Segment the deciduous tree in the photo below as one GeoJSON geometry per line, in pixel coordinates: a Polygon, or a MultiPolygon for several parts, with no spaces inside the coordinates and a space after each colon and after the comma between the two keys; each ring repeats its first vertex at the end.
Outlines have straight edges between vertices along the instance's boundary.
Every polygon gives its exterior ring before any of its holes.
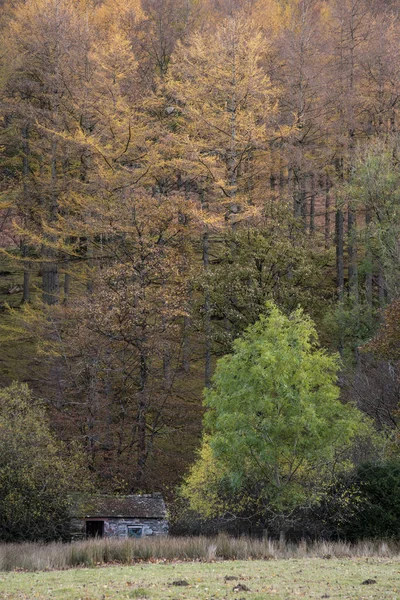
{"type": "Polygon", "coordinates": [[[0,536],[2,540],[7,541],[64,539],[68,537],[70,513],[74,493],[90,491],[90,477],[84,461],[84,456],[77,446],[73,445],[68,448],[59,443],[50,429],[48,418],[43,404],[34,399],[27,386],[16,383],[0,391],[0,536]]]}
{"type": "MultiPolygon", "coordinates": [[[[205,450],[189,476],[185,492],[194,507],[201,511],[205,491],[198,489],[196,481],[206,459],[221,467],[220,489],[225,491],[225,503],[221,503],[219,510],[235,510],[235,494],[250,489],[257,489],[259,510],[288,510],[305,502],[317,494],[321,485],[343,467],[343,460],[354,436],[361,433],[364,424],[361,415],[352,405],[343,405],[339,400],[339,389],[336,384],[338,364],[337,356],[330,356],[318,347],[316,331],[312,322],[299,309],[286,318],[275,306],[270,306],[269,315],[260,317],[259,321],[247,329],[242,338],[235,341],[233,353],[219,360],[211,388],[205,392],[205,404],[208,409],[205,419],[207,436],[203,443],[212,450],[205,450]]],[[[215,477],[213,477],[211,490],[215,501],[215,477]]]]}

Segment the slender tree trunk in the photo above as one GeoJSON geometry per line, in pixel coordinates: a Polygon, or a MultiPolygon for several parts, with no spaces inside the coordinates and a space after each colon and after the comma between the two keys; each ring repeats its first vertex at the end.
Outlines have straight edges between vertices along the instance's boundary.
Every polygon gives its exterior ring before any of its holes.
{"type": "Polygon", "coordinates": [[[326,177],[325,186],[325,223],[324,230],[325,244],[325,248],[330,248],[330,243],[331,215],[330,211],[331,209],[330,187],[330,182],[328,177],[326,177]]]}
{"type": "Polygon", "coordinates": [[[21,250],[22,256],[24,260],[23,283],[23,290],[22,303],[30,303],[30,272],[28,264],[25,262],[27,258],[28,254],[28,248],[26,244],[21,240],[21,250]]]}
{"type": "Polygon", "coordinates": [[[97,432],[96,428],[99,409],[98,401],[97,378],[98,373],[97,364],[95,359],[89,359],[89,363],[87,366],[87,374],[88,380],[87,407],[88,407],[86,423],[87,423],[87,436],[88,452],[91,458],[91,463],[94,470],[95,459],[97,448],[97,432]]]}
{"type": "MultiPolygon", "coordinates": [[[[182,352],[182,364],[183,370],[187,375],[190,371],[190,358],[191,348],[190,344],[191,328],[191,319],[189,315],[185,315],[184,318],[183,343],[182,352]]],[[[188,311],[190,311],[191,301],[192,303],[192,293],[193,292],[189,291],[188,306],[188,311]]]]}
{"type": "Polygon", "coordinates": [[[307,231],[307,188],[306,190],[307,175],[302,173],[299,182],[299,193],[300,211],[300,215],[302,220],[303,226],[304,231],[307,231]]]}
{"type": "Polygon", "coordinates": [[[288,198],[293,198],[293,214],[295,214],[295,208],[294,191],[293,178],[294,180],[293,173],[293,169],[291,164],[288,164],[287,188],[287,192],[288,198]]]}
{"type": "Polygon", "coordinates": [[[171,351],[168,342],[167,330],[168,326],[167,322],[165,318],[162,319],[163,325],[163,330],[164,338],[166,343],[163,350],[163,386],[166,392],[170,390],[172,383],[171,353],[171,351]]]}
{"type": "MultiPolygon", "coordinates": [[[[192,321],[190,316],[191,312],[192,298],[192,291],[189,286],[188,291],[187,314],[184,315],[183,331],[182,358],[182,367],[184,372],[188,374],[190,370],[191,342],[192,325],[192,321]]],[[[185,186],[185,198],[188,202],[190,201],[189,190],[189,185],[186,181],[185,186]]]]}
{"type": "Polygon", "coordinates": [[[315,231],[315,203],[316,195],[315,176],[312,174],[310,178],[310,198],[309,221],[309,227],[310,235],[314,235],[315,231]]]}
{"type": "MultiPolygon", "coordinates": [[[[57,253],[53,246],[57,240],[53,234],[46,234],[46,241],[44,245],[43,254],[44,260],[42,270],[42,298],[44,303],[50,305],[58,303],[59,299],[59,278],[57,258],[57,253]]],[[[58,215],[58,202],[56,189],[57,181],[57,165],[56,160],[57,142],[54,140],[52,148],[51,176],[52,184],[51,203],[49,221],[50,227],[54,224],[58,215]]]]}
{"type": "Polygon", "coordinates": [[[292,183],[293,189],[293,213],[295,218],[300,220],[301,219],[304,230],[306,231],[307,225],[306,221],[307,215],[306,197],[305,182],[305,176],[300,167],[296,167],[293,171],[292,183]]]}
{"type": "Polygon", "coordinates": [[[386,304],[386,293],[385,284],[384,273],[382,265],[380,263],[379,267],[378,278],[378,290],[379,304],[381,308],[384,308],[386,304]]]}
{"type": "Polygon", "coordinates": [[[390,120],[390,124],[389,129],[390,127],[390,132],[392,135],[396,133],[396,112],[394,109],[391,113],[390,120]]]}
{"type": "MultiPolygon", "coordinates": [[[[29,157],[30,153],[29,140],[29,130],[26,124],[22,129],[23,151],[23,191],[25,204],[29,203],[28,192],[29,166],[29,157]]],[[[22,303],[28,303],[30,300],[30,267],[27,261],[28,253],[28,247],[23,238],[21,241],[21,251],[23,259],[23,292],[22,303]]]]}
{"type": "Polygon", "coordinates": [[[282,159],[280,159],[279,178],[279,199],[282,200],[285,198],[285,192],[288,185],[288,179],[285,175],[284,169],[282,165],[282,159]]]}
{"type": "Polygon", "coordinates": [[[232,71],[231,75],[232,79],[232,92],[228,109],[230,113],[230,146],[227,165],[228,169],[228,175],[229,193],[231,200],[231,204],[230,209],[234,214],[238,212],[238,208],[236,204],[237,186],[237,166],[236,161],[237,157],[236,128],[237,110],[236,87],[236,43],[234,38],[233,44],[232,61],[232,71]]]}
{"type": "Polygon", "coordinates": [[[70,292],[70,284],[71,278],[70,273],[66,271],[64,275],[64,281],[63,290],[64,294],[63,299],[63,304],[66,305],[68,304],[70,292]]]}
{"type": "Polygon", "coordinates": [[[43,251],[44,260],[42,270],[42,285],[43,291],[42,298],[44,303],[48,305],[58,304],[59,295],[59,277],[57,264],[54,260],[55,256],[54,250],[50,248],[45,248],[43,251]]]}
{"type": "Polygon", "coordinates": [[[343,212],[339,207],[336,210],[336,268],[337,290],[339,301],[342,301],[344,296],[344,219],[343,212]]]}
{"type": "MultiPolygon", "coordinates": [[[[372,254],[368,240],[367,245],[367,252],[366,256],[367,260],[367,270],[365,279],[365,283],[366,301],[370,312],[372,311],[373,293],[373,261],[372,254]]],[[[371,221],[371,212],[367,207],[365,214],[365,221],[366,227],[368,232],[371,221]]]]}
{"type": "Polygon", "coordinates": [[[146,417],[148,400],[147,397],[147,390],[148,372],[147,357],[144,351],[142,349],[140,357],[140,380],[139,399],[138,403],[136,424],[137,428],[137,470],[132,491],[139,490],[143,480],[146,462],[147,462],[148,453],[146,439],[146,417]]]}
{"type": "Polygon", "coordinates": [[[86,288],[88,295],[92,295],[93,291],[93,280],[91,271],[93,267],[93,249],[91,240],[88,236],[86,239],[86,261],[88,268],[89,272],[88,274],[88,278],[86,282],[86,288]]]}
{"type": "Polygon", "coordinates": [[[291,177],[293,190],[293,214],[296,219],[300,218],[302,214],[302,205],[301,207],[302,202],[301,189],[298,172],[296,170],[292,170],[293,176],[291,177]]]}
{"type": "Polygon", "coordinates": [[[348,266],[349,288],[349,292],[351,295],[355,304],[358,304],[358,271],[357,258],[356,235],[356,217],[355,212],[349,204],[348,209],[348,266]]]}
{"type": "MultiPolygon", "coordinates": [[[[206,288],[204,300],[204,322],[205,344],[205,373],[204,371],[205,386],[210,388],[211,380],[211,354],[212,350],[211,331],[211,320],[210,315],[211,309],[210,294],[208,289],[206,288]]],[[[207,231],[203,235],[203,264],[206,271],[208,270],[209,264],[209,235],[207,231]]]]}

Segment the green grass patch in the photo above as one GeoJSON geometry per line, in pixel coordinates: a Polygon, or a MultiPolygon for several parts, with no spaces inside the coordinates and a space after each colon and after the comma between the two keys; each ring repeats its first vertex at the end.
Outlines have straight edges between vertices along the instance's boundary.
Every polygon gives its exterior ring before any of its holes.
{"type": "Polygon", "coordinates": [[[123,566],[72,569],[68,570],[30,573],[24,572],[0,573],[0,597],[5,600],[18,599],[98,600],[132,598],[147,600],[264,600],[269,597],[278,600],[302,598],[308,599],[323,598],[356,600],[379,599],[398,599],[400,595],[400,564],[398,560],[386,558],[346,558],[340,559],[301,558],[260,561],[219,561],[207,563],[196,562],[148,563],[123,566]],[[363,583],[368,580],[372,583],[363,583]]]}

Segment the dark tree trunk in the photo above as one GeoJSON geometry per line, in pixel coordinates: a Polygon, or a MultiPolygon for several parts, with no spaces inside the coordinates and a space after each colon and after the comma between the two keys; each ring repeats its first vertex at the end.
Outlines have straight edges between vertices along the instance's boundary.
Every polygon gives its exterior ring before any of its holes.
{"type": "Polygon", "coordinates": [[[330,188],[331,188],[329,179],[327,176],[325,183],[325,224],[324,228],[325,246],[327,249],[330,245],[330,232],[331,226],[330,211],[331,203],[330,192],[330,188]]]}
{"type": "MultiPolygon", "coordinates": [[[[43,254],[44,261],[42,267],[42,298],[44,303],[50,305],[57,304],[59,300],[59,277],[57,257],[57,253],[53,246],[57,240],[53,234],[46,234],[46,240],[44,245],[43,254]]],[[[52,226],[57,219],[58,213],[58,204],[56,187],[57,181],[57,169],[56,158],[57,142],[54,140],[52,150],[51,174],[52,184],[51,203],[50,207],[49,222],[52,226]]]]}
{"type": "Polygon", "coordinates": [[[21,247],[22,256],[24,260],[23,285],[23,292],[22,303],[30,303],[30,271],[28,265],[25,261],[27,257],[28,253],[28,249],[26,244],[22,242],[21,247]]]}
{"type": "Polygon", "coordinates": [[[381,308],[384,308],[386,304],[386,288],[385,284],[384,273],[382,265],[379,266],[378,279],[378,290],[379,304],[381,308]]]}
{"type": "Polygon", "coordinates": [[[353,298],[354,302],[358,304],[358,271],[357,258],[356,235],[356,217],[354,209],[350,206],[348,208],[348,266],[349,288],[349,292],[353,298]]]}
{"type": "MultiPolygon", "coordinates": [[[[23,187],[24,201],[27,205],[29,201],[28,194],[29,164],[30,147],[29,146],[29,130],[26,124],[22,129],[23,160],[23,187]]],[[[28,246],[23,238],[21,241],[21,251],[24,262],[23,263],[23,293],[22,302],[27,304],[30,300],[30,272],[29,263],[27,262],[28,252],[28,246]]]]}
{"type": "MultiPolygon", "coordinates": [[[[373,263],[372,253],[368,242],[366,259],[367,257],[367,270],[365,280],[365,286],[366,300],[369,310],[372,311],[373,293],[373,263]]],[[[371,221],[371,211],[368,209],[366,209],[365,218],[365,222],[368,231],[371,221]]],[[[368,234],[368,238],[370,237],[368,234]]]]}
{"type": "Polygon", "coordinates": [[[55,254],[53,250],[48,248],[43,249],[43,254],[45,261],[42,265],[42,287],[43,291],[42,298],[44,303],[48,305],[57,304],[59,299],[59,281],[58,266],[54,259],[55,259],[55,254]]]}
{"type": "MultiPolygon", "coordinates": [[[[188,374],[190,370],[190,355],[191,349],[190,345],[191,325],[192,327],[191,319],[189,315],[185,315],[184,320],[183,340],[182,355],[182,365],[184,372],[188,374]]],[[[188,313],[190,310],[190,306],[192,298],[191,292],[189,292],[188,313]]]]}
{"type": "Polygon", "coordinates": [[[146,415],[148,406],[147,391],[148,371],[147,358],[144,352],[142,350],[140,358],[140,384],[136,423],[137,435],[137,467],[133,491],[139,489],[142,483],[144,476],[146,461],[147,463],[148,452],[146,440],[146,415]]]}
{"type": "Polygon", "coordinates": [[[64,290],[63,304],[66,305],[68,304],[70,291],[70,283],[71,277],[69,272],[65,272],[64,277],[64,281],[63,292],[64,290]]]}
{"type": "Polygon", "coordinates": [[[344,292],[344,220],[343,211],[337,207],[336,214],[336,268],[337,290],[339,301],[343,300],[344,292]]]}
{"type": "Polygon", "coordinates": [[[309,220],[309,227],[310,235],[314,235],[315,231],[315,206],[316,192],[315,179],[314,175],[311,175],[310,180],[310,197],[309,220]]]}

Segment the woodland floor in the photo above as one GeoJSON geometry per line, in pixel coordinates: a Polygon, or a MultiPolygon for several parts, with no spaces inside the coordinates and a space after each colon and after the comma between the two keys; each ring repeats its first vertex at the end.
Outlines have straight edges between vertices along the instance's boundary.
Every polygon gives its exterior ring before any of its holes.
{"type": "Polygon", "coordinates": [[[0,573],[0,598],[5,600],[14,599],[27,599],[98,600],[132,598],[147,600],[169,599],[174,600],[258,600],[270,598],[276,600],[304,598],[309,599],[322,598],[355,600],[368,599],[400,599],[400,564],[399,560],[374,558],[314,559],[307,558],[263,561],[225,561],[210,563],[188,562],[136,564],[132,566],[121,566],[75,569],[34,573],[20,572],[0,573]]]}

